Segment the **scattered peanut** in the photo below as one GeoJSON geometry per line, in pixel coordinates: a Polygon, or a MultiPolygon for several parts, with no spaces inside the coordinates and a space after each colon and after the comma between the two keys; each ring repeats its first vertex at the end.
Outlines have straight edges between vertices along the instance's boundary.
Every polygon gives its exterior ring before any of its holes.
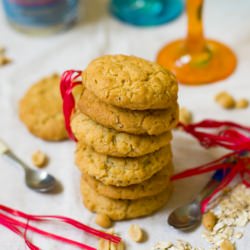
{"type": "Polygon", "coordinates": [[[108,240],[100,239],[98,243],[98,250],[110,250],[110,242],[108,240]]]}
{"type": "Polygon", "coordinates": [[[4,55],[0,55],[0,66],[3,66],[7,64],[11,63],[11,59],[7,57],[4,55]]]}
{"type": "Polygon", "coordinates": [[[215,96],[215,101],[222,107],[226,109],[231,109],[235,108],[236,103],[234,98],[229,93],[225,91],[223,91],[219,93],[215,96]]]}
{"type": "Polygon", "coordinates": [[[227,240],[225,240],[221,243],[220,248],[222,250],[235,250],[235,247],[230,241],[226,239],[227,240]]]}
{"type": "Polygon", "coordinates": [[[95,219],[95,223],[100,226],[104,228],[108,228],[112,226],[112,222],[108,216],[104,214],[97,214],[95,219]]]}
{"type": "Polygon", "coordinates": [[[217,218],[215,214],[211,212],[207,212],[209,213],[204,214],[202,219],[202,223],[205,228],[210,231],[212,231],[217,222],[217,218]]]}
{"type": "Polygon", "coordinates": [[[243,98],[236,101],[236,108],[240,109],[244,109],[248,107],[249,105],[249,101],[247,99],[243,98]]]}
{"type": "Polygon", "coordinates": [[[34,165],[41,168],[42,167],[46,166],[46,165],[48,162],[48,158],[46,154],[38,150],[39,151],[34,152],[32,155],[32,161],[34,165]]]}
{"type": "MultiPolygon", "coordinates": [[[[125,246],[123,242],[122,241],[118,244],[116,244],[107,240],[101,239],[100,239],[98,243],[98,250],[125,250],[125,246]]],[[[106,231],[111,234],[115,234],[114,231],[114,229],[109,229],[111,230],[106,231]]]]}
{"type": "Polygon", "coordinates": [[[130,227],[128,233],[129,231],[129,235],[132,240],[136,242],[142,242],[144,237],[143,231],[140,227],[140,226],[136,224],[132,224],[130,227]]]}
{"type": "Polygon", "coordinates": [[[116,244],[112,242],[110,244],[110,250],[125,250],[125,246],[123,242],[122,241],[118,244],[116,244]]]}
{"type": "Polygon", "coordinates": [[[0,46],[0,66],[3,66],[10,63],[11,61],[12,60],[5,55],[6,50],[5,48],[0,46]]]}
{"type": "Polygon", "coordinates": [[[191,123],[192,123],[193,118],[192,114],[189,110],[184,107],[183,106],[180,110],[179,117],[180,122],[186,125],[190,124],[191,123]]]}

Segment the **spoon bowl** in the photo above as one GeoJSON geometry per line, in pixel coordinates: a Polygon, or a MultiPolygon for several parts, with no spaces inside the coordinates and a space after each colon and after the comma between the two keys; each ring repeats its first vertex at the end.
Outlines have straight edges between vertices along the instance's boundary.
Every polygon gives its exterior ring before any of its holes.
{"type": "Polygon", "coordinates": [[[41,171],[29,169],[25,171],[25,178],[26,184],[27,186],[35,191],[40,192],[48,192],[54,189],[56,182],[55,178],[46,172],[45,171],[41,171]]]}
{"type": "Polygon", "coordinates": [[[199,202],[193,202],[178,208],[173,211],[168,218],[168,224],[172,226],[177,229],[184,230],[186,231],[191,230],[197,227],[200,223],[202,215],[200,206],[199,202]]]}
{"type": "Polygon", "coordinates": [[[6,144],[0,139],[0,155],[2,154],[3,155],[10,159],[20,166],[24,170],[25,174],[25,181],[27,186],[31,189],[38,192],[44,193],[52,191],[56,186],[58,182],[57,181],[53,176],[44,171],[35,170],[31,168],[14,154],[6,144]]]}
{"type": "Polygon", "coordinates": [[[176,209],[172,212],[168,218],[168,224],[172,226],[177,229],[184,231],[189,231],[196,228],[200,223],[202,218],[201,203],[204,199],[205,198],[212,194],[215,189],[220,185],[221,181],[229,172],[230,171],[225,171],[222,169],[218,169],[220,170],[217,170],[209,181],[206,185],[197,196],[196,199],[186,205],[183,206],[176,209]]]}

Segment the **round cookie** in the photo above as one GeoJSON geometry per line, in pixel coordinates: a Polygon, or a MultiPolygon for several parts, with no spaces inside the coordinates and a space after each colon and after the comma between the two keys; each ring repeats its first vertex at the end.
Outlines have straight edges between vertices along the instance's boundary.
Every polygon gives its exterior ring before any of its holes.
{"type": "Polygon", "coordinates": [[[177,125],[179,117],[179,109],[177,103],[173,103],[172,106],[167,109],[163,110],[157,110],[135,111],[124,109],[118,108],[114,106],[102,102],[97,98],[89,91],[87,89],[83,89],[82,95],[80,99],[77,104],[80,111],[88,116],[93,120],[106,127],[114,129],[118,131],[134,134],[139,134],[158,135],[168,131],[172,129],[177,125]]]}
{"type": "Polygon", "coordinates": [[[177,100],[178,86],[176,78],[170,71],[155,63],[134,56],[118,55],[106,55],[93,60],[82,74],[83,84],[101,100],[106,103],[120,107],[135,110],[160,109],[164,109],[169,107],[177,100]]]}
{"type": "Polygon", "coordinates": [[[68,138],[64,123],[64,118],[62,110],[62,101],[59,88],[60,82],[60,76],[56,74],[49,76],[42,79],[32,86],[31,87],[20,101],[19,106],[19,116],[21,120],[27,127],[30,132],[36,136],[41,138],[45,140],[54,141],[64,140],[64,139],[68,138]]]}
{"type": "Polygon", "coordinates": [[[172,163],[170,163],[157,173],[149,179],[141,183],[132,185],[125,187],[118,187],[114,186],[106,185],[92,177],[88,175],[83,175],[82,177],[88,184],[93,190],[99,194],[113,199],[126,199],[133,200],[151,196],[158,194],[168,187],[170,182],[170,178],[172,174],[174,169],[172,163]]]}
{"type": "Polygon", "coordinates": [[[87,116],[80,112],[76,112],[73,117],[71,123],[72,130],[78,140],[82,142],[88,146],[93,148],[97,153],[106,154],[111,156],[122,157],[136,157],[151,153],[170,143],[172,136],[171,132],[167,132],[163,134],[156,136],[142,135],[134,135],[116,131],[116,130],[107,128],[97,123],[92,120],[87,116]]]}
{"type": "Polygon", "coordinates": [[[149,215],[155,212],[164,206],[168,201],[172,192],[172,184],[168,186],[165,190],[155,196],[151,196],[131,201],[132,200],[121,200],[111,199],[101,195],[96,192],[82,179],[81,182],[81,190],[83,198],[84,205],[90,210],[94,212],[107,215],[110,218],[115,221],[135,218],[149,215]]]}
{"type": "Polygon", "coordinates": [[[81,143],[78,143],[76,153],[76,163],[83,174],[87,174],[97,179],[107,185],[124,186],[140,183],[145,180],[151,177],[169,163],[171,159],[172,154],[170,145],[164,147],[157,151],[156,152],[139,157],[133,158],[119,158],[97,153],[97,152],[81,143]]]}

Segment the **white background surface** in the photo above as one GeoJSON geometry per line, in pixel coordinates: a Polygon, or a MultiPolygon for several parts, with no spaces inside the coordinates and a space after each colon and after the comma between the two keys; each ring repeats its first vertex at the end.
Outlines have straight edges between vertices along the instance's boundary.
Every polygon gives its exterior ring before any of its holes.
{"type": "MultiPolygon", "coordinates": [[[[94,215],[86,210],[82,205],[79,189],[79,179],[80,175],[74,164],[74,142],[52,143],[44,142],[28,133],[26,129],[19,120],[17,113],[18,101],[25,91],[33,82],[47,74],[57,71],[61,72],[67,69],[84,69],[88,62],[95,57],[109,53],[120,53],[131,54],[154,60],[157,52],[163,45],[173,39],[182,37],[185,33],[186,19],[184,15],[172,23],[158,27],[142,29],[125,25],[111,18],[106,11],[106,1],[100,1],[88,0],[85,20],[68,32],[48,37],[30,37],[16,32],[7,25],[1,8],[0,15],[0,43],[8,48],[7,54],[15,61],[10,65],[0,69],[0,138],[4,139],[20,157],[29,163],[33,150],[40,149],[48,154],[51,160],[47,170],[53,174],[62,182],[64,189],[62,193],[57,195],[40,195],[29,190],[24,186],[22,172],[0,157],[0,203],[31,213],[40,214],[59,214],[73,217],[93,226],[94,215]]],[[[206,118],[227,119],[250,125],[250,109],[246,110],[225,111],[221,109],[214,103],[213,98],[216,93],[221,90],[226,90],[232,93],[236,98],[245,97],[250,98],[250,82],[249,78],[250,64],[250,0],[207,0],[205,7],[205,17],[206,35],[224,42],[234,48],[239,60],[237,71],[229,79],[216,84],[200,87],[180,87],[179,100],[181,104],[192,110],[196,121],[206,118]]],[[[127,222],[116,223],[115,228],[125,240],[129,250],[146,250],[159,240],[172,241],[179,239],[186,239],[198,247],[209,249],[205,241],[201,237],[201,229],[189,234],[180,233],[169,227],[166,223],[167,214],[175,207],[185,203],[199,191],[207,180],[209,176],[201,176],[176,183],[176,189],[168,206],[160,212],[150,217],[127,222]],[[145,244],[132,244],[127,235],[128,226],[132,223],[138,223],[147,231],[149,238],[145,244]]],[[[215,158],[210,152],[203,149],[191,138],[181,133],[176,133],[173,145],[176,171],[206,162],[215,158]]],[[[0,250],[19,250],[26,249],[23,240],[0,226],[0,250]]],[[[30,233],[31,239],[44,250],[57,250],[75,249],[57,243],[53,241],[35,237],[30,233]]],[[[97,241],[66,228],[65,235],[96,246],[97,241]]],[[[240,250],[250,249],[249,228],[245,233],[245,237],[237,243],[240,250]]],[[[58,227],[53,225],[53,232],[61,232],[58,227]]]]}

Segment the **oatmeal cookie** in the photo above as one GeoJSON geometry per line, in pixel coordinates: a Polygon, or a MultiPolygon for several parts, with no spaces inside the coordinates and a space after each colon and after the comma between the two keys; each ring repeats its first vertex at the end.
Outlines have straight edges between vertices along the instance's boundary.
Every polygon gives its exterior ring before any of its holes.
{"type": "Polygon", "coordinates": [[[76,153],[76,163],[82,173],[87,174],[97,179],[107,185],[124,186],[140,183],[145,180],[151,177],[165,166],[171,161],[172,154],[170,145],[164,147],[153,153],[145,155],[140,157],[132,158],[127,157],[125,158],[119,158],[97,153],[92,149],[81,143],[78,143],[76,153]]]}
{"type": "Polygon", "coordinates": [[[91,92],[84,88],[80,99],[77,104],[80,111],[91,118],[93,120],[106,127],[114,129],[118,131],[134,134],[139,134],[158,135],[168,131],[172,129],[177,125],[179,117],[179,109],[177,103],[173,103],[172,106],[167,109],[161,110],[156,110],[134,111],[126,109],[119,108],[105,103],[101,101],[97,98],[91,92]]]}
{"type": "Polygon", "coordinates": [[[72,118],[71,125],[73,132],[78,140],[82,142],[88,146],[93,148],[96,152],[112,156],[123,157],[136,157],[140,156],[157,151],[160,148],[169,144],[172,138],[171,132],[167,132],[157,136],[141,135],[134,135],[116,131],[116,130],[107,128],[99,124],[92,120],[87,116],[80,112],[76,112],[72,118]]]}
{"type": "Polygon", "coordinates": [[[81,177],[87,182],[89,186],[99,194],[107,197],[113,199],[126,199],[133,200],[146,197],[151,196],[158,194],[168,187],[170,182],[170,178],[173,172],[173,167],[172,162],[164,167],[158,172],[149,179],[141,183],[128,186],[124,187],[120,187],[108,185],[106,185],[99,181],[97,179],[86,174],[81,177]]]}
{"type": "Polygon", "coordinates": [[[93,60],[82,74],[83,84],[101,100],[106,103],[119,107],[135,110],[160,109],[165,109],[172,105],[172,103],[177,101],[178,87],[177,81],[174,75],[170,71],[155,63],[134,56],[118,55],[106,55],[93,60]]]}
{"type": "Polygon", "coordinates": [[[60,77],[57,73],[52,75],[44,78],[39,81],[32,86],[30,88],[23,97],[20,101],[19,106],[19,116],[21,120],[32,134],[45,140],[54,141],[64,140],[68,138],[64,123],[64,118],[62,110],[62,101],[59,88],[60,82],[60,77]]]}
{"type": "Polygon", "coordinates": [[[85,180],[82,179],[81,184],[81,190],[84,204],[90,211],[106,215],[110,218],[115,221],[135,218],[149,215],[155,212],[164,206],[168,201],[172,192],[172,183],[164,190],[160,193],[154,196],[150,196],[148,197],[135,200],[121,200],[111,199],[101,195],[94,191],[88,184],[85,180]]]}

